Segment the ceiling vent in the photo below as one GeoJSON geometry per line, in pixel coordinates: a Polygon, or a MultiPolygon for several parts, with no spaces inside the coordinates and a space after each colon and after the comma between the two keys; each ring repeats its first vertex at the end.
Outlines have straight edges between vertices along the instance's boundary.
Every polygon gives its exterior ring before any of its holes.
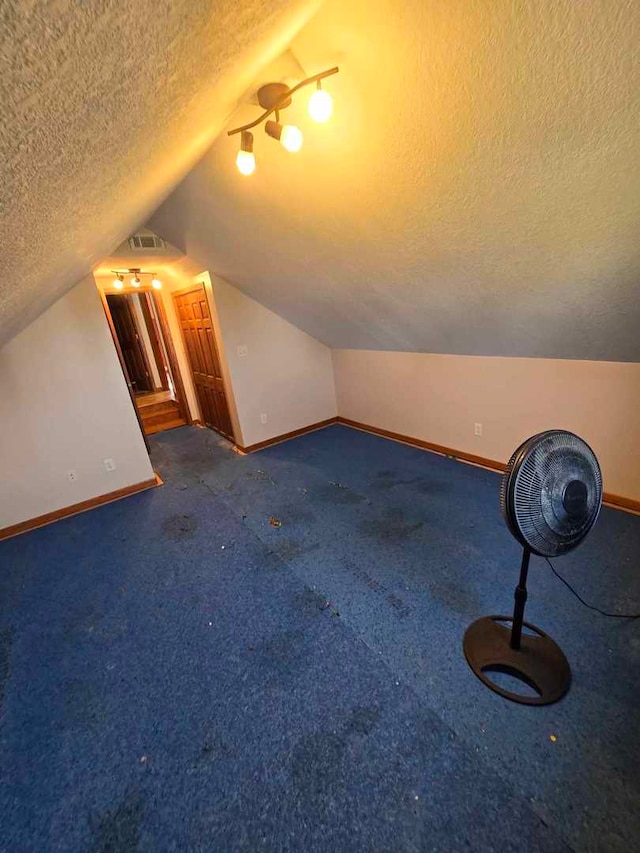
{"type": "Polygon", "coordinates": [[[165,241],[153,234],[135,234],[129,238],[128,242],[131,249],[134,250],[138,250],[142,249],[149,250],[157,249],[164,250],[166,246],[165,241]]]}

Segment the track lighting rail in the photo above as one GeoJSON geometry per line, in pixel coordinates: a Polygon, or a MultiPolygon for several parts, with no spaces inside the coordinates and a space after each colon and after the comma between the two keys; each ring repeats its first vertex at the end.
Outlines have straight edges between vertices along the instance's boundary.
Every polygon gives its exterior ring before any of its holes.
{"type": "Polygon", "coordinates": [[[254,121],[228,131],[228,135],[231,136],[251,129],[257,126],[267,119],[268,116],[286,106],[293,94],[305,86],[310,85],[339,72],[339,67],[334,67],[305,79],[290,89],[288,89],[276,103],[265,111],[261,116],[254,121]]]}

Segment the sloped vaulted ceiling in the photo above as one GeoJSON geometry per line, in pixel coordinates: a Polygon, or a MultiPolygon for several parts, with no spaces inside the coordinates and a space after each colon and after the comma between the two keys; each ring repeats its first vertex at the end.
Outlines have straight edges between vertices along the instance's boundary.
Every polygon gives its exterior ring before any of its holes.
{"type": "Polygon", "coordinates": [[[0,344],[26,325],[139,226],[206,149],[261,66],[281,52],[319,3],[313,0],[51,0],[2,0],[0,7],[0,344]]]}
{"type": "MultiPolygon", "coordinates": [[[[404,0],[328,0],[294,40],[290,48],[308,74],[339,63],[341,71],[326,86],[335,94],[336,115],[328,125],[315,125],[306,117],[303,97],[290,111],[306,135],[302,152],[290,155],[257,130],[255,146],[258,170],[248,179],[233,168],[238,139],[223,135],[151,220],[151,227],[209,268],[331,346],[455,353],[638,361],[640,355],[640,4],[635,0],[404,0]]],[[[248,103],[233,117],[238,123],[257,113],[248,103]]]]}

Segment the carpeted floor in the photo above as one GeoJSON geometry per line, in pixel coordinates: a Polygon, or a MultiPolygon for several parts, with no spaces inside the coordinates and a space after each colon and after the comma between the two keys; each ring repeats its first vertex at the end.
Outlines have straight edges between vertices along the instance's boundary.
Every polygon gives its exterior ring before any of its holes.
{"type": "MultiPolygon", "coordinates": [[[[631,851],[640,835],[640,624],[601,617],[583,608],[537,558],[532,561],[528,615],[560,642],[572,665],[575,684],[558,705],[534,709],[509,703],[483,687],[468,669],[460,647],[465,628],[476,616],[510,611],[520,552],[500,517],[498,475],[336,425],[251,456],[241,457],[211,431],[182,428],[152,438],[152,459],[166,485],[0,544],[0,849],[8,851],[320,850],[339,851],[631,851]]],[[[606,509],[588,541],[556,565],[590,600],[611,608],[640,609],[640,518],[606,509]]]]}

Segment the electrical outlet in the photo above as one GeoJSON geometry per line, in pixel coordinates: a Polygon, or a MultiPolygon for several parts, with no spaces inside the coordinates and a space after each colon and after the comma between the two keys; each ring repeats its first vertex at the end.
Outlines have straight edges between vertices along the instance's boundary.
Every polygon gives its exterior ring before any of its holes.
{"type": "Polygon", "coordinates": [[[112,458],[108,458],[103,460],[103,463],[106,471],[109,472],[114,471],[116,466],[115,465],[114,461],[112,458]]]}
{"type": "Polygon", "coordinates": [[[266,413],[262,413],[261,415],[260,413],[260,421],[262,424],[266,424],[268,420],[268,417],[266,413]]]}
{"type": "Polygon", "coordinates": [[[476,436],[482,436],[482,432],[483,428],[481,423],[475,423],[474,427],[474,431],[476,436]]]}
{"type": "Polygon", "coordinates": [[[237,348],[238,357],[246,357],[248,354],[248,347],[245,345],[239,345],[237,348]]]}
{"type": "Polygon", "coordinates": [[[74,482],[78,480],[78,474],[76,470],[71,470],[66,473],[66,477],[69,482],[74,482]]]}

